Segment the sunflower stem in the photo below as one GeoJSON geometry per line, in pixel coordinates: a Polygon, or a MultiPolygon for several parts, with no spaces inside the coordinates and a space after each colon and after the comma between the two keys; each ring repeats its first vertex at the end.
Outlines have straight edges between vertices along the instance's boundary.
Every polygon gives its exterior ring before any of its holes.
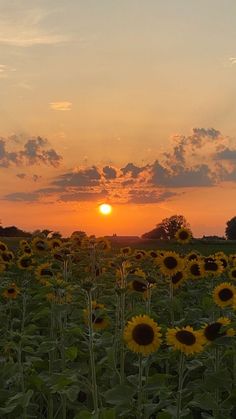
{"type": "MultiPolygon", "coordinates": [[[[54,341],[54,329],[55,325],[54,314],[54,305],[52,301],[51,305],[51,309],[50,328],[50,340],[53,341],[54,341]]],[[[54,417],[54,409],[53,396],[50,392],[48,402],[48,419],[53,419],[54,417]]],[[[49,375],[50,377],[53,373],[54,352],[54,350],[50,351],[49,352],[49,375]]]]}
{"type": "Polygon", "coordinates": [[[93,327],[93,320],[92,293],[90,289],[87,293],[88,299],[88,315],[89,337],[89,344],[90,366],[91,370],[92,386],[92,392],[94,411],[94,419],[98,419],[99,412],[98,403],[98,393],[96,375],[96,369],[94,352],[94,348],[93,327]]]}
{"type": "Polygon", "coordinates": [[[177,402],[177,406],[176,419],[180,419],[182,407],[181,408],[182,401],[182,397],[183,381],[184,367],[185,357],[183,352],[181,352],[179,366],[179,379],[178,383],[177,402]]]}
{"type": "MultiPolygon", "coordinates": [[[[220,349],[221,348],[217,347],[213,350],[215,351],[214,370],[216,374],[219,370],[220,362],[220,349]]],[[[219,386],[215,391],[215,396],[216,408],[214,412],[214,418],[216,418],[217,419],[219,414],[219,403],[220,399],[219,386]]]]}
{"type": "Polygon", "coordinates": [[[142,384],[143,372],[143,361],[142,354],[140,354],[139,357],[139,369],[138,388],[138,394],[137,413],[137,417],[138,419],[142,419],[143,417],[143,411],[142,413],[143,407],[143,388],[142,384]]]}
{"type": "Polygon", "coordinates": [[[174,298],[173,285],[171,280],[170,282],[169,292],[170,300],[170,315],[171,325],[173,328],[174,324],[174,298]]]}

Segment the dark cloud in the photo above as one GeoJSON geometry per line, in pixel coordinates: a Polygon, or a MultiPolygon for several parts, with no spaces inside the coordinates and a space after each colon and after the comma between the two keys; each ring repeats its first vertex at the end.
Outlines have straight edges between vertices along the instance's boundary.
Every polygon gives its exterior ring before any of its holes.
{"type": "Polygon", "coordinates": [[[65,202],[72,201],[94,201],[100,199],[105,198],[108,196],[108,192],[105,190],[103,190],[99,192],[82,192],[84,191],[68,193],[60,196],[59,199],[60,200],[65,202]]]}
{"type": "Polygon", "coordinates": [[[128,203],[139,204],[150,204],[163,202],[172,197],[176,195],[176,193],[169,191],[165,191],[159,192],[155,191],[139,190],[131,190],[133,191],[129,191],[129,196],[128,203]]]}
{"type": "Polygon", "coordinates": [[[201,137],[209,137],[213,139],[217,139],[217,138],[221,137],[221,132],[212,128],[206,128],[208,129],[202,128],[193,128],[193,134],[198,136],[201,137]]]}
{"type": "Polygon", "coordinates": [[[236,149],[231,149],[227,147],[225,149],[217,153],[216,152],[215,158],[219,160],[236,160],[236,149]]]}
{"type": "Polygon", "coordinates": [[[198,187],[213,186],[215,183],[213,175],[208,166],[204,164],[195,166],[194,168],[189,168],[182,166],[176,166],[173,171],[169,168],[162,166],[157,160],[151,167],[150,173],[151,173],[150,183],[158,187],[179,188],[194,187],[198,187]]]}
{"type": "Polygon", "coordinates": [[[138,176],[144,169],[143,167],[139,167],[133,164],[133,163],[129,163],[123,168],[121,168],[121,173],[122,171],[123,175],[130,174],[133,178],[137,178],[138,176]]]}
{"type": "Polygon", "coordinates": [[[72,187],[85,187],[99,185],[99,182],[101,178],[101,176],[98,170],[94,165],[93,167],[75,172],[76,173],[70,172],[68,172],[62,175],[61,175],[52,182],[52,184],[56,186],[65,188],[72,187]]]}
{"type": "Polygon", "coordinates": [[[25,179],[27,177],[26,173],[19,173],[15,175],[20,179],[25,179]]]}
{"type": "Polygon", "coordinates": [[[113,169],[115,168],[109,166],[105,166],[104,168],[103,166],[103,173],[104,177],[108,180],[111,179],[115,179],[117,177],[117,173],[116,169],[113,169]]]}
{"type": "Polygon", "coordinates": [[[62,158],[54,149],[49,149],[48,146],[49,145],[48,140],[39,137],[29,139],[23,144],[23,148],[12,151],[7,151],[7,144],[12,146],[12,142],[13,144],[18,146],[18,144],[15,140],[0,138],[0,167],[9,167],[13,165],[17,166],[24,165],[36,165],[40,164],[49,165],[54,167],[58,167],[60,165],[62,158]]]}
{"type": "Polygon", "coordinates": [[[24,192],[17,192],[6,195],[4,198],[4,200],[16,202],[31,202],[38,201],[39,197],[39,195],[35,192],[28,192],[30,193],[24,192]]]}

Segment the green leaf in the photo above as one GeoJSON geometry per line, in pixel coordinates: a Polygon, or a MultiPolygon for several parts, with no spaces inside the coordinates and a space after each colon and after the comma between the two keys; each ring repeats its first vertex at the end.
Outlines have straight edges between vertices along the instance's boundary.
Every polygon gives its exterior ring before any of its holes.
{"type": "Polygon", "coordinates": [[[161,412],[160,414],[159,412],[156,418],[157,419],[172,419],[172,415],[170,413],[166,412],[161,412]]]}
{"type": "Polygon", "coordinates": [[[68,348],[67,348],[65,352],[66,354],[66,358],[71,361],[73,361],[77,358],[78,352],[78,348],[76,346],[72,346],[68,348]]]}
{"type": "Polygon", "coordinates": [[[99,417],[99,419],[116,419],[116,412],[114,408],[105,408],[101,410],[99,417]]]}
{"type": "Polygon", "coordinates": [[[104,396],[107,403],[118,405],[129,403],[136,391],[134,388],[126,384],[125,385],[121,385],[119,384],[112,389],[107,391],[104,396]]]}

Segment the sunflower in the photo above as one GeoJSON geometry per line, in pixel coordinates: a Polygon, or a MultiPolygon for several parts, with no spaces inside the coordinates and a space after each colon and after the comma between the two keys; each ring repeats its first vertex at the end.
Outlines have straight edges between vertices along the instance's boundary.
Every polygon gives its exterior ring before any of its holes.
{"type": "Polygon", "coordinates": [[[32,246],[35,253],[40,254],[44,254],[48,249],[48,243],[46,239],[39,237],[35,237],[32,241],[32,246]]]}
{"type": "Polygon", "coordinates": [[[14,284],[16,283],[12,283],[8,288],[6,288],[2,294],[3,296],[4,297],[8,299],[16,299],[18,294],[20,293],[20,292],[19,288],[14,284]]]}
{"type": "Polygon", "coordinates": [[[48,239],[47,242],[49,246],[49,248],[54,250],[60,248],[62,245],[62,241],[60,239],[54,238],[50,238],[52,239],[48,239]]]}
{"type": "Polygon", "coordinates": [[[203,335],[207,343],[210,343],[217,339],[221,337],[228,336],[234,336],[235,332],[233,328],[230,328],[226,330],[222,329],[222,327],[227,326],[231,323],[230,319],[226,317],[221,317],[214,322],[209,324],[206,324],[202,331],[203,331],[203,335]]]}
{"type": "Polygon", "coordinates": [[[8,248],[6,244],[4,242],[0,241],[0,252],[3,252],[8,250],[8,248]]]}
{"type": "Polygon", "coordinates": [[[107,252],[111,249],[111,245],[109,241],[106,238],[102,237],[101,238],[97,238],[96,243],[96,248],[105,252],[107,252]]]}
{"type": "Polygon", "coordinates": [[[215,287],[215,289],[213,291],[213,298],[215,302],[218,306],[223,308],[229,306],[233,304],[233,302],[235,294],[235,287],[230,283],[225,282],[215,287]]]}
{"type": "Polygon", "coordinates": [[[156,351],[159,347],[161,343],[161,337],[160,328],[156,322],[153,319],[146,315],[139,315],[132,318],[127,324],[124,330],[124,339],[129,349],[134,352],[147,356],[152,353],[156,351]]]}
{"type": "MultiPolygon", "coordinates": [[[[104,329],[108,327],[109,323],[109,321],[107,317],[105,308],[104,304],[96,303],[98,302],[94,301],[92,303],[92,319],[93,329],[96,331],[104,329]]],[[[89,321],[89,313],[88,309],[84,309],[83,311],[84,319],[85,324],[88,325],[89,321]]]]}
{"type": "Polygon", "coordinates": [[[138,268],[133,268],[131,269],[130,269],[128,273],[132,275],[134,275],[145,279],[146,278],[146,274],[145,273],[142,269],[138,268]]]}
{"type": "Polygon", "coordinates": [[[183,271],[177,271],[175,274],[170,277],[170,280],[172,284],[175,289],[179,288],[184,281],[185,281],[186,277],[186,273],[183,271]]]}
{"type": "Polygon", "coordinates": [[[158,252],[154,250],[150,250],[148,253],[149,256],[154,259],[158,258],[159,254],[158,252]]]}
{"type": "Polygon", "coordinates": [[[146,282],[143,279],[139,278],[141,279],[136,278],[138,279],[134,279],[128,282],[128,289],[131,291],[139,293],[143,295],[143,297],[146,297],[147,293],[147,290],[148,286],[146,282]]]}
{"type": "Polygon", "coordinates": [[[229,272],[228,270],[228,275],[231,280],[236,280],[236,267],[231,267],[233,268],[230,268],[229,272]]]}
{"type": "Polygon", "coordinates": [[[175,237],[178,242],[182,244],[188,244],[192,237],[192,234],[190,230],[184,227],[182,227],[176,232],[175,237]]]}
{"type": "Polygon", "coordinates": [[[14,259],[14,255],[13,252],[7,251],[2,251],[0,254],[0,258],[2,262],[6,264],[10,264],[13,260],[14,259]]]}
{"type": "Polygon", "coordinates": [[[195,260],[196,259],[192,260],[187,264],[187,268],[186,271],[188,276],[193,279],[198,279],[204,276],[204,270],[202,261],[200,259],[196,260],[195,260]]]}
{"type": "Polygon", "coordinates": [[[132,252],[131,248],[127,246],[125,247],[124,247],[120,249],[120,253],[124,256],[129,256],[132,252]]]}
{"type": "Polygon", "coordinates": [[[180,258],[180,257],[177,253],[173,252],[169,251],[171,252],[165,252],[164,256],[158,258],[157,262],[162,273],[167,276],[171,276],[175,274],[177,272],[183,269],[184,265],[184,260],[180,258]]]}
{"type": "Polygon", "coordinates": [[[218,252],[215,254],[215,258],[220,260],[222,264],[224,269],[226,269],[227,268],[229,263],[229,259],[228,256],[225,255],[224,252],[218,252]]]}
{"type": "Polygon", "coordinates": [[[50,283],[52,284],[50,284],[52,288],[51,292],[47,293],[46,295],[46,299],[51,302],[58,305],[71,303],[70,302],[72,301],[71,286],[62,279],[57,279],[54,281],[50,283]]]}
{"type": "Polygon", "coordinates": [[[45,284],[45,280],[46,280],[46,284],[50,278],[53,278],[54,274],[54,272],[52,268],[50,263],[45,263],[40,265],[39,265],[35,271],[35,275],[38,280],[43,284],[45,284]]]}
{"type": "Polygon", "coordinates": [[[187,326],[179,329],[179,327],[168,329],[166,335],[167,344],[171,346],[176,350],[179,350],[187,355],[191,355],[191,354],[200,352],[203,350],[204,340],[203,336],[202,331],[194,331],[191,326],[187,326]]]}
{"type": "Polygon", "coordinates": [[[186,260],[190,261],[195,260],[197,260],[199,257],[200,256],[198,252],[196,251],[192,251],[186,255],[186,260]]]}
{"type": "Polygon", "coordinates": [[[31,270],[33,267],[33,260],[31,256],[26,254],[24,254],[18,259],[17,264],[20,269],[27,270],[31,270]]]}
{"type": "Polygon", "coordinates": [[[214,276],[220,276],[224,269],[223,264],[219,259],[209,256],[210,257],[205,257],[203,260],[203,264],[204,270],[207,275],[214,276]]]}
{"type": "Polygon", "coordinates": [[[142,250],[135,250],[134,255],[133,253],[133,258],[137,260],[141,260],[142,259],[146,256],[146,252],[142,250]]]}

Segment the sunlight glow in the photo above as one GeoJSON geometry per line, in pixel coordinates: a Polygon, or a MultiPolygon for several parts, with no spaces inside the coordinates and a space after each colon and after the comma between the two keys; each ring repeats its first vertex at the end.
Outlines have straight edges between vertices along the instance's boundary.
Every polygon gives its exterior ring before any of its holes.
{"type": "Polygon", "coordinates": [[[99,210],[101,214],[105,215],[109,215],[112,211],[112,206],[108,204],[102,204],[99,206],[99,210]]]}

